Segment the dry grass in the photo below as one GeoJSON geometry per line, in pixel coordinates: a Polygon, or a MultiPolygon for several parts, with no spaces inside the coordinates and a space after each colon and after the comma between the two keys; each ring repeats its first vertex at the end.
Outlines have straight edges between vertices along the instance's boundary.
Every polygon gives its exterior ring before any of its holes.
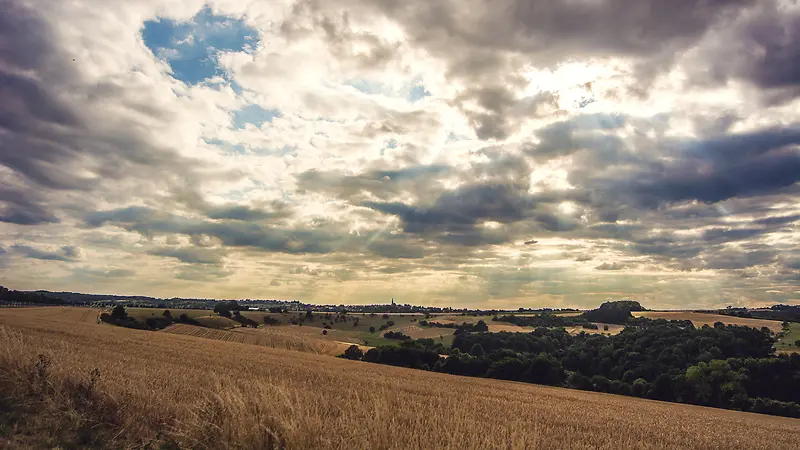
{"type": "Polygon", "coordinates": [[[399,331],[409,336],[414,339],[427,338],[438,338],[441,336],[448,336],[453,334],[455,330],[454,329],[427,327],[421,327],[417,325],[408,325],[403,327],[394,327],[390,328],[390,331],[399,331]]]}
{"type": "Polygon", "coordinates": [[[318,354],[335,356],[343,353],[350,344],[320,339],[307,338],[298,336],[282,335],[266,332],[262,329],[239,328],[228,331],[181,324],[174,324],[161,331],[165,333],[184,335],[216,340],[263,346],[274,348],[318,354]]]}
{"type": "Polygon", "coordinates": [[[232,329],[241,326],[238,322],[228,318],[214,315],[208,315],[195,317],[194,316],[194,320],[201,324],[201,325],[205,327],[224,330],[228,329],[232,329]]]}
{"type": "Polygon", "coordinates": [[[762,319],[744,318],[714,314],[699,313],[688,311],[646,311],[642,312],[631,312],[635,317],[646,317],[652,319],[657,319],[662,318],[668,320],[691,320],[696,327],[701,327],[706,324],[712,327],[715,322],[721,322],[728,325],[736,325],[753,327],[758,329],[765,327],[776,333],[780,332],[782,328],[780,321],[762,319]]]}
{"type": "Polygon", "coordinates": [[[48,309],[40,309],[41,314],[0,310],[0,411],[12,409],[18,428],[7,425],[4,432],[9,438],[0,447],[138,447],[168,443],[195,448],[457,449],[482,448],[523,449],[589,448],[622,449],[741,449],[796,448],[800,438],[800,420],[642,400],[634,398],[483,379],[461,377],[350,361],[319,355],[174,334],[126,329],[87,322],[82,314],[50,314],[48,309]]]}

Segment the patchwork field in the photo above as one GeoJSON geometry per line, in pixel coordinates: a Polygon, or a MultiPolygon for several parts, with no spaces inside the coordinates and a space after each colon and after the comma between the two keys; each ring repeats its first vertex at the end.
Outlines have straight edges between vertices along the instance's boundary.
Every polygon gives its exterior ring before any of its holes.
{"type": "Polygon", "coordinates": [[[646,317],[652,319],[657,319],[662,318],[668,320],[691,320],[696,327],[700,327],[707,324],[712,327],[715,322],[721,322],[725,324],[745,326],[759,328],[766,327],[776,333],[780,332],[782,328],[780,321],[748,318],[742,318],[717,314],[698,313],[687,311],[645,311],[641,312],[631,312],[635,317],[646,317]]]}
{"type": "Polygon", "coordinates": [[[103,447],[282,448],[485,449],[635,449],[793,449],[800,440],[800,420],[667,403],[625,397],[485,379],[462,377],[338,359],[328,356],[170,333],[141,331],[116,327],[91,321],[98,311],[63,308],[41,308],[20,310],[0,310],[0,393],[4,405],[11,405],[14,416],[0,415],[0,448],[103,447]]]}
{"type": "Polygon", "coordinates": [[[795,345],[800,338],[800,323],[789,323],[789,331],[787,334],[777,341],[775,345],[776,351],[784,353],[800,353],[800,346],[795,345]]]}

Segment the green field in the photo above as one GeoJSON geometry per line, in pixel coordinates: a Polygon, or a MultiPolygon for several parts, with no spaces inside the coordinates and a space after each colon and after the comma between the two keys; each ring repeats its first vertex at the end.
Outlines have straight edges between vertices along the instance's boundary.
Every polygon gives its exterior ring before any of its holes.
{"type": "MultiPolygon", "coordinates": [[[[350,313],[345,315],[345,321],[335,321],[337,316],[333,313],[314,312],[312,320],[305,319],[302,326],[315,327],[323,329],[326,324],[333,330],[337,330],[337,334],[352,340],[364,342],[368,346],[390,345],[397,344],[398,340],[392,340],[381,337],[384,331],[379,331],[380,327],[390,321],[395,323],[386,330],[401,331],[405,327],[414,323],[423,317],[422,315],[406,314],[389,314],[387,318],[383,318],[383,314],[372,314],[350,313]],[[369,332],[370,327],[376,328],[374,333],[369,332]],[[355,319],[359,321],[355,326],[355,319]]],[[[268,316],[281,321],[281,326],[290,324],[291,320],[305,318],[305,312],[272,313],[255,311],[248,311],[241,314],[263,325],[264,316],[268,316]]]]}
{"type": "MultiPolygon", "coordinates": [[[[373,314],[351,313],[345,314],[345,321],[336,321],[336,313],[314,312],[312,320],[305,319],[305,312],[294,311],[285,313],[273,313],[258,311],[243,311],[242,315],[262,325],[266,316],[273,318],[280,321],[280,326],[290,325],[292,319],[303,319],[303,326],[319,328],[320,332],[327,325],[346,341],[363,342],[368,346],[391,345],[396,344],[400,341],[382,338],[382,334],[386,331],[403,331],[404,327],[414,324],[425,316],[418,314],[387,314],[388,318],[384,318],[383,314],[373,314]],[[386,330],[380,332],[380,327],[390,321],[395,323],[386,330]],[[369,332],[370,327],[376,328],[374,333],[369,332]],[[358,319],[358,325],[355,325],[355,319],[358,319]]],[[[198,309],[170,309],[172,316],[176,318],[181,314],[185,314],[191,318],[200,321],[202,325],[211,328],[226,329],[240,325],[236,322],[216,315],[213,311],[198,309]]],[[[126,308],[127,313],[138,320],[143,321],[150,317],[161,317],[166,309],[158,308],[126,308]]],[[[447,334],[453,330],[442,330],[443,339],[436,338],[448,347],[452,342],[452,335],[447,334]]]]}
{"type": "Polygon", "coordinates": [[[800,347],[796,346],[795,342],[800,339],[800,323],[789,323],[788,333],[783,336],[775,343],[775,347],[777,351],[790,352],[800,352],[800,347]]]}

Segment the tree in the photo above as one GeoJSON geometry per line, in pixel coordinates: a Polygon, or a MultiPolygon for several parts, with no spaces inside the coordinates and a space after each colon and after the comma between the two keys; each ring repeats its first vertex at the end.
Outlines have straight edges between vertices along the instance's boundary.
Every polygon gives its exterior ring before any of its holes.
{"type": "Polygon", "coordinates": [[[483,348],[480,343],[475,343],[472,347],[469,352],[472,356],[480,357],[484,356],[485,353],[483,348]]]}
{"type": "Polygon", "coordinates": [[[127,318],[127,313],[125,309],[122,305],[116,305],[113,309],[111,314],[111,318],[114,319],[123,319],[127,318]]]}
{"type": "Polygon", "coordinates": [[[230,318],[231,316],[230,307],[228,303],[226,302],[221,302],[216,304],[213,311],[221,316],[230,318]]]}
{"type": "Polygon", "coordinates": [[[609,329],[608,325],[606,325],[608,324],[604,325],[603,329],[604,331],[608,331],[609,329]]]}
{"type": "Polygon", "coordinates": [[[363,352],[358,345],[352,345],[346,349],[343,355],[344,358],[352,360],[361,360],[363,356],[363,352]]]}
{"type": "Polygon", "coordinates": [[[483,320],[480,320],[473,326],[472,331],[477,332],[487,332],[489,331],[488,326],[483,320]]]}
{"type": "Polygon", "coordinates": [[[328,332],[327,329],[323,329],[322,332],[323,335],[327,335],[328,332]]]}
{"type": "Polygon", "coordinates": [[[799,339],[797,340],[796,340],[794,344],[796,345],[794,346],[800,347],[800,339],[799,339]]]}
{"type": "Polygon", "coordinates": [[[375,331],[375,327],[374,326],[370,326],[369,328],[369,332],[372,333],[376,332],[375,331]]]}
{"type": "Polygon", "coordinates": [[[172,316],[170,311],[168,310],[166,310],[162,313],[163,317],[164,317],[169,319],[172,320],[172,316]]]}
{"type": "Polygon", "coordinates": [[[310,310],[306,310],[306,312],[305,317],[309,319],[309,320],[313,320],[313,314],[312,310],[308,309],[310,310]]]}

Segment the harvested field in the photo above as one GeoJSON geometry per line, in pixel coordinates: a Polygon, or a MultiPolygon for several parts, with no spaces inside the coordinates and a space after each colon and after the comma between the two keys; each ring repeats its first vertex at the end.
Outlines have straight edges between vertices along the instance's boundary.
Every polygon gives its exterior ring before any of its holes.
{"type": "Polygon", "coordinates": [[[217,329],[222,329],[222,330],[235,328],[240,326],[240,324],[234,320],[219,316],[211,315],[205,316],[198,316],[193,319],[205,327],[217,329]]]}
{"type": "Polygon", "coordinates": [[[441,336],[453,335],[455,329],[428,327],[421,327],[417,325],[408,325],[403,327],[393,327],[391,331],[400,331],[414,339],[427,338],[438,338],[441,336]]]}
{"type": "Polygon", "coordinates": [[[795,449],[800,441],[800,420],[494,380],[462,377],[345,360],[332,357],[160,332],[146,332],[86,322],[81,314],[53,315],[44,307],[38,313],[0,310],[0,394],[14,412],[17,425],[3,423],[0,447],[23,448],[120,448],[172,446],[199,448],[452,449],[667,449],[795,449]]]}
{"type": "Polygon", "coordinates": [[[487,322],[488,327],[490,332],[500,332],[504,331],[507,332],[529,332],[535,329],[534,327],[519,326],[511,324],[499,322],[493,322],[489,323],[487,322]]]}
{"type": "Polygon", "coordinates": [[[220,330],[182,324],[174,324],[161,331],[167,333],[192,336],[209,339],[263,346],[274,348],[318,354],[335,356],[344,352],[350,344],[320,339],[314,339],[295,336],[266,333],[259,329],[238,328],[231,330],[220,330]]]}
{"type": "Polygon", "coordinates": [[[734,325],[747,326],[757,328],[767,327],[772,331],[776,333],[781,332],[781,322],[772,320],[747,318],[742,318],[717,314],[698,313],[689,311],[645,311],[641,312],[631,312],[636,317],[646,317],[652,319],[657,319],[662,318],[668,320],[691,320],[696,327],[700,327],[707,324],[712,327],[715,322],[721,322],[725,324],[734,325]]]}

